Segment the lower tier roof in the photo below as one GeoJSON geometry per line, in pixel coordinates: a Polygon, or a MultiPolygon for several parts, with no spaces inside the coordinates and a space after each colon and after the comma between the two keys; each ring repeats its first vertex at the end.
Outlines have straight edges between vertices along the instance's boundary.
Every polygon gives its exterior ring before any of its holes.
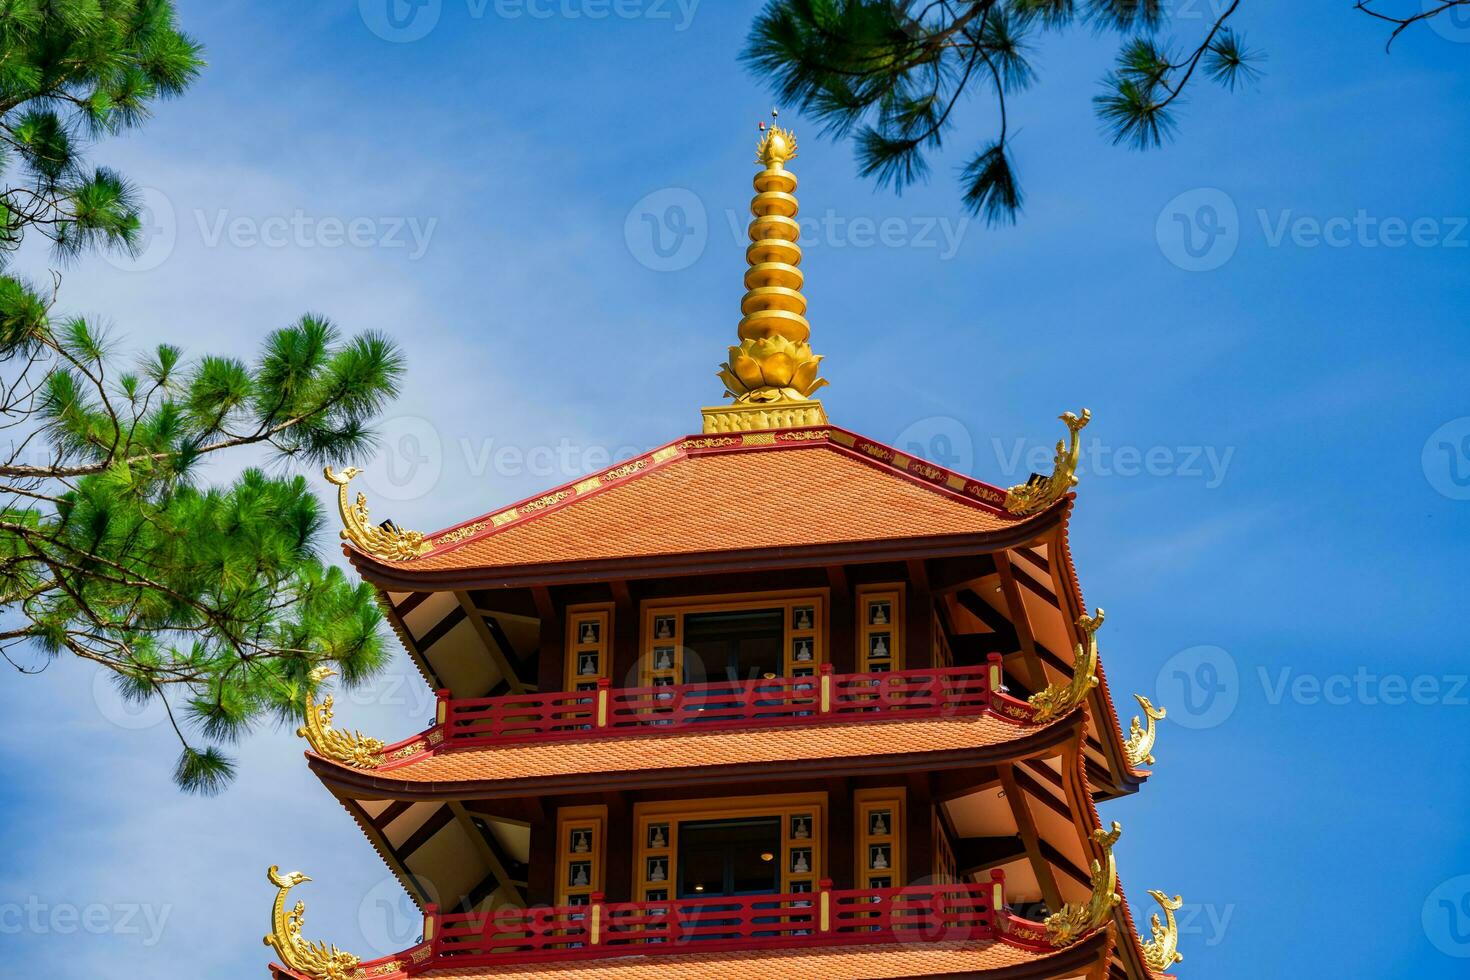
{"type": "MultiPolygon", "coordinates": [[[[564,963],[542,962],[534,964],[435,970],[414,974],[416,980],[660,980],[857,980],[889,980],[913,977],[983,977],[987,980],[1065,980],[1087,976],[1107,959],[1113,942],[1111,929],[1104,929],[1068,948],[1052,952],[1039,952],[998,941],[974,943],[913,943],[807,949],[620,957],[564,963]]],[[[272,967],[275,980],[308,980],[278,966],[272,967]]],[[[389,980],[405,973],[375,974],[389,980]]]]}

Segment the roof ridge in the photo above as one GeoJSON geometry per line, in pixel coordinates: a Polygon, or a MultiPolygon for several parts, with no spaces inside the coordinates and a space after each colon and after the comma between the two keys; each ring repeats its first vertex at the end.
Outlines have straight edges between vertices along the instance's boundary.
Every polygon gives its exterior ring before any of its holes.
{"type": "Polygon", "coordinates": [[[741,451],[826,447],[875,466],[952,499],[1004,516],[1006,493],[1003,489],[843,428],[827,425],[743,433],[686,435],[590,474],[574,478],[560,485],[423,536],[430,547],[417,558],[437,556],[590,497],[605,490],[631,482],[683,459],[741,451]]]}

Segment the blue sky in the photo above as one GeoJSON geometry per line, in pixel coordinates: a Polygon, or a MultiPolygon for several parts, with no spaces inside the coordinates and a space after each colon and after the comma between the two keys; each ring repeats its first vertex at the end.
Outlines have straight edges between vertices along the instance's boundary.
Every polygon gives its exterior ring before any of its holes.
{"type": "MultiPolygon", "coordinates": [[[[984,99],[968,105],[930,184],[896,197],[856,178],[850,147],[825,141],[794,112],[814,346],[828,357],[826,406],[837,424],[929,454],[1001,485],[1020,481],[1061,431],[1061,410],[1093,409],[1072,542],[1087,600],[1108,610],[1102,654],[1126,724],[1135,690],[1167,705],[1155,776],[1138,796],[1103,807],[1125,826],[1119,868],[1141,914],[1149,887],[1185,895],[1184,976],[1463,977],[1470,954],[1470,786],[1461,754],[1470,712],[1463,577],[1470,526],[1470,197],[1469,22],[1413,31],[1384,55],[1385,31],[1343,5],[1253,3],[1237,19],[1269,58],[1262,83],[1234,96],[1199,86],[1173,146],[1145,155],[1113,148],[1099,134],[1088,103],[1115,43],[1084,34],[1048,40],[1035,54],[1042,82],[1012,105],[1027,211],[1019,226],[995,232],[964,216],[952,172],[992,123],[984,99]]],[[[444,526],[696,428],[699,406],[719,401],[714,369],[736,328],[755,129],[771,97],[736,61],[755,1],[432,0],[397,32],[381,2],[182,2],[183,23],[205,43],[212,66],[195,89],[142,132],[97,149],[149,191],[155,237],[139,263],[90,259],[66,274],[61,306],[109,318],[129,339],[248,354],[262,332],[314,309],[352,330],[383,329],[404,345],[411,371],[368,485],[375,513],[424,530],[444,526]]],[[[241,780],[220,800],[181,798],[168,781],[175,747],[157,714],[129,714],[85,666],[62,661],[41,676],[0,682],[1,819],[11,845],[0,860],[0,931],[11,970],[63,978],[262,977],[271,862],[309,871],[307,932],[369,956],[406,946],[416,931],[389,876],[349,819],[309,776],[290,732],[265,732],[241,748],[241,780]]],[[[423,728],[429,697],[402,658],[378,684],[342,697],[341,720],[393,740],[423,728]]],[[[1179,35],[1194,37],[1212,0],[1179,4],[1179,35]]]]}

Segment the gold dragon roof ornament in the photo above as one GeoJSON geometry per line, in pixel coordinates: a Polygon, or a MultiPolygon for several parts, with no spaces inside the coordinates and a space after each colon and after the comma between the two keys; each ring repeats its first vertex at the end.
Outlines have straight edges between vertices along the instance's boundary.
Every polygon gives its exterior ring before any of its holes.
{"type": "Polygon", "coordinates": [[[1091,863],[1091,878],[1092,892],[1086,904],[1068,903],[1047,918],[1044,924],[1049,942],[1056,947],[1070,946],[1108,923],[1114,910],[1122,900],[1117,887],[1116,861],[1112,850],[1122,832],[1121,825],[1115,821],[1110,831],[1101,829],[1094,831],[1092,838],[1103,851],[1104,861],[1094,859],[1091,863]]]}
{"type": "Polygon", "coordinates": [[[1084,408],[1080,416],[1068,411],[1059,417],[1068,427],[1070,439],[1058,441],[1054,463],[1054,469],[1051,475],[1032,474],[1026,483],[1011,487],[1007,492],[1004,506],[1009,513],[1019,516],[1028,516],[1041,512],[1059,500],[1078,484],[1077,471],[1080,455],[1080,432],[1091,420],[1090,410],[1084,408]]]}
{"type": "Polygon", "coordinates": [[[369,517],[365,494],[359,492],[354,501],[349,502],[348,483],[362,471],[355,467],[346,467],[339,475],[329,466],[324,469],[325,478],[338,487],[339,511],[344,527],[339,536],[370,556],[389,561],[407,561],[433,549],[421,532],[402,530],[389,520],[377,525],[372,524],[369,517]]]}
{"type": "Polygon", "coordinates": [[[298,900],[290,913],[286,912],[285,905],[290,889],[313,879],[298,871],[282,875],[274,864],[268,870],[268,881],[278,889],[272,908],[272,932],[263,939],[264,945],[274,948],[283,965],[296,973],[318,980],[349,980],[357,973],[360,962],[359,958],[332,945],[308,942],[301,935],[305,912],[304,903],[298,900]]]}
{"type": "MultiPolygon", "coordinates": [[[[365,769],[376,768],[384,763],[383,751],[384,743],[378,739],[365,736],[359,731],[350,732],[332,728],[333,714],[333,696],[329,695],[318,704],[309,691],[307,696],[304,724],[297,729],[297,735],[307,739],[313,751],[324,758],[356,768],[365,769]]],[[[311,672],[311,680],[318,684],[335,675],[335,671],[322,665],[311,672]]]]}
{"type": "Polygon", "coordinates": [[[1164,973],[1175,964],[1183,961],[1184,957],[1177,951],[1179,932],[1174,913],[1183,906],[1182,896],[1176,895],[1171,899],[1163,892],[1151,889],[1148,893],[1164,910],[1167,923],[1162,923],[1157,912],[1150,917],[1152,938],[1142,943],[1145,964],[1149,970],[1157,974],[1164,973]]]}
{"type": "Polygon", "coordinates": [[[1156,722],[1165,719],[1168,710],[1164,708],[1156,708],[1148,698],[1142,695],[1134,695],[1142,710],[1147,721],[1146,727],[1136,715],[1131,720],[1129,736],[1124,745],[1126,759],[1129,765],[1136,769],[1142,766],[1155,764],[1155,759],[1152,753],[1157,735],[1156,722]]]}
{"type": "Polygon", "coordinates": [[[1083,616],[1076,622],[1084,633],[1087,642],[1074,644],[1073,674],[1069,682],[1053,684],[1028,698],[1028,704],[1033,708],[1035,723],[1045,723],[1071,710],[1081,704],[1090,692],[1099,682],[1097,675],[1099,658],[1096,634],[1104,621],[1105,612],[1097,607],[1093,616],[1083,616]]]}
{"type": "Polygon", "coordinates": [[[785,165],[798,154],[795,134],[775,124],[771,125],[761,124],[762,136],[757,147],[757,163],[764,167],[755,175],[746,274],[738,346],[731,346],[718,374],[734,404],[703,409],[704,432],[732,432],[826,424],[825,410],[811,395],[828,383],[817,376],[822,357],[812,352],[802,269],[796,177],[785,165]]]}

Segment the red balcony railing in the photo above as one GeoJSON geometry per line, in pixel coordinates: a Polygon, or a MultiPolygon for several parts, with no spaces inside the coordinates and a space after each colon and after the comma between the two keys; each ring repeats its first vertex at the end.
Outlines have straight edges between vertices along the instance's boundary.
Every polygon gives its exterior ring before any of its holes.
{"type": "Polygon", "coordinates": [[[427,928],[432,940],[432,961],[442,968],[512,962],[579,959],[615,956],[767,949],[801,946],[896,942],[953,942],[990,940],[997,937],[995,904],[1002,892],[999,876],[990,883],[922,886],[895,889],[834,891],[826,881],[816,893],[703,898],[634,903],[605,903],[596,895],[589,905],[439,915],[427,928]]]}
{"type": "Polygon", "coordinates": [[[448,700],[441,711],[444,743],[453,748],[556,739],[579,739],[599,730],[615,734],[667,733],[671,730],[765,727],[886,718],[912,719],[982,713],[1006,696],[996,691],[999,663],[982,666],[871,674],[835,675],[826,664],[817,676],[616,689],[605,682],[593,691],[517,695],[482,699],[448,700]]]}

